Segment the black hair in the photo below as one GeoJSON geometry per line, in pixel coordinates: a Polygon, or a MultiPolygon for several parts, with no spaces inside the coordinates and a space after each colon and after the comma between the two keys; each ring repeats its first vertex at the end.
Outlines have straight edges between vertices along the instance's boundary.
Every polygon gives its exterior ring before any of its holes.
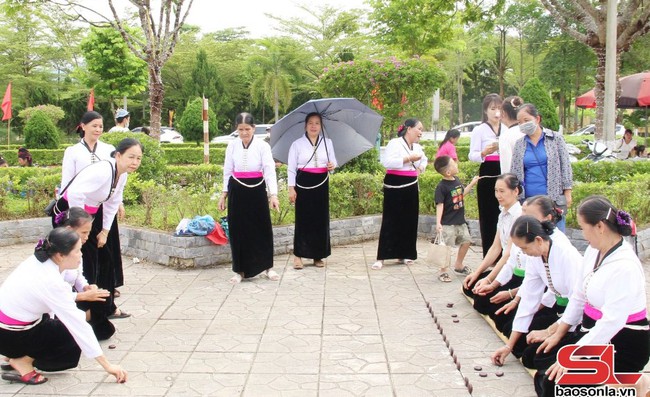
{"type": "Polygon", "coordinates": [[[629,133],[632,135],[633,135],[633,131],[631,129],[627,128],[626,128],[624,132],[624,134],[629,133]]]}
{"type": "Polygon", "coordinates": [[[550,221],[545,221],[541,222],[533,216],[527,215],[522,215],[516,219],[511,229],[510,236],[524,239],[526,243],[530,243],[534,241],[536,237],[540,237],[545,241],[549,241],[555,227],[555,225],[550,221]]]}
{"type": "Polygon", "coordinates": [[[59,228],[52,229],[45,239],[39,241],[39,242],[35,248],[34,253],[35,257],[42,263],[53,257],[55,254],[68,255],[76,245],[80,239],[80,238],[76,231],[66,228],[59,228]]]}
{"type": "Polygon", "coordinates": [[[434,167],[436,171],[442,175],[444,175],[445,170],[446,171],[450,164],[451,160],[452,160],[450,156],[440,156],[434,160],[434,167]]]}
{"type": "Polygon", "coordinates": [[[587,224],[594,226],[602,221],[610,230],[623,236],[630,236],[632,232],[630,215],[623,211],[618,210],[605,196],[595,195],[586,198],[580,203],[577,212],[587,224]]]}
{"type": "Polygon", "coordinates": [[[305,118],[305,125],[306,125],[311,117],[318,117],[322,125],[322,117],[321,113],[317,112],[311,112],[307,114],[305,118]]]}
{"type": "Polygon", "coordinates": [[[252,126],[256,125],[253,117],[250,113],[242,112],[237,115],[235,119],[235,126],[237,126],[240,124],[247,124],[252,126]]]}
{"type": "MultiPolygon", "coordinates": [[[[640,156],[642,152],[643,152],[646,150],[646,146],[641,144],[640,145],[636,145],[632,150],[634,150],[635,151],[637,156],[640,156]]],[[[1,160],[1,155],[0,158],[1,160]]]]}
{"type": "Polygon", "coordinates": [[[82,124],[87,124],[94,120],[98,119],[102,119],[103,121],[103,117],[98,112],[94,111],[87,111],[82,117],[79,124],[76,128],[76,132],[82,139],[85,135],[85,133],[82,127],[82,124]]]}
{"type": "Polygon", "coordinates": [[[488,122],[487,111],[487,109],[493,104],[498,104],[499,107],[503,106],[502,105],[502,99],[499,95],[495,93],[491,93],[491,94],[486,95],[483,100],[482,107],[482,122],[484,123],[488,122]]]}
{"type": "Polygon", "coordinates": [[[403,137],[406,132],[408,128],[414,128],[419,122],[420,121],[416,118],[409,118],[405,120],[403,124],[398,127],[397,134],[398,137],[403,137]]]}
{"type": "Polygon", "coordinates": [[[137,140],[133,138],[126,138],[122,140],[121,140],[116,147],[116,150],[111,153],[111,157],[115,157],[116,153],[119,153],[123,155],[126,151],[132,147],[136,146],[136,145],[140,147],[141,150],[144,154],[144,148],[142,144],[137,140]]]}
{"type": "Polygon", "coordinates": [[[24,148],[25,147],[20,147],[18,150],[18,158],[26,160],[28,164],[28,166],[32,167],[33,161],[32,156],[28,149],[24,148]]]}
{"type": "Polygon", "coordinates": [[[546,217],[550,214],[552,216],[551,223],[556,224],[562,220],[562,209],[556,206],[555,202],[547,195],[537,195],[528,198],[525,202],[528,206],[535,205],[539,208],[543,216],[546,217]]]}
{"type": "Polygon", "coordinates": [[[130,113],[126,113],[128,114],[122,117],[118,117],[116,118],[116,122],[119,123],[123,122],[124,120],[125,119],[130,117],[130,113]]]}
{"type": "Polygon", "coordinates": [[[505,98],[502,104],[503,111],[507,114],[509,119],[516,120],[517,118],[517,111],[519,107],[523,105],[523,99],[518,96],[510,96],[505,98]]]}
{"type": "Polygon", "coordinates": [[[522,111],[524,111],[530,115],[534,117],[538,117],[540,115],[538,110],[536,106],[534,104],[530,103],[526,103],[522,105],[517,109],[517,114],[518,114],[522,111]]]}
{"type": "Polygon", "coordinates": [[[520,182],[515,174],[511,173],[505,173],[500,175],[496,178],[497,182],[499,180],[503,180],[506,184],[509,189],[513,190],[517,190],[519,196],[523,193],[523,187],[522,187],[520,182]]]}
{"type": "Polygon", "coordinates": [[[7,164],[7,162],[5,158],[1,155],[0,156],[0,166],[4,166],[2,165],[7,164]]]}
{"type": "Polygon", "coordinates": [[[444,139],[440,142],[439,147],[442,147],[443,144],[447,142],[451,139],[460,137],[460,131],[456,129],[451,129],[446,132],[444,139]]]}
{"type": "Polygon", "coordinates": [[[147,135],[150,135],[150,130],[149,128],[145,126],[146,127],[142,127],[141,132],[147,135]]]}
{"type": "Polygon", "coordinates": [[[93,222],[93,216],[89,214],[83,209],[79,207],[72,207],[62,213],[66,213],[65,214],[62,220],[62,226],[68,226],[74,229],[78,228],[88,222],[93,222]]]}

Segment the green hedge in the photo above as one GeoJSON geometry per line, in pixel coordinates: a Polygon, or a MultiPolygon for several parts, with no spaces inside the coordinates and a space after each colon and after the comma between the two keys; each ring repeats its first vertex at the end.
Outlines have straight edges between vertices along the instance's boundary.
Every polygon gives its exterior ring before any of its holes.
{"type": "MultiPolygon", "coordinates": [[[[167,146],[163,147],[166,160],[168,164],[203,164],[203,147],[175,147],[167,146]]],[[[209,151],[210,155],[210,164],[223,164],[225,159],[225,147],[210,147],[209,151]]]]}

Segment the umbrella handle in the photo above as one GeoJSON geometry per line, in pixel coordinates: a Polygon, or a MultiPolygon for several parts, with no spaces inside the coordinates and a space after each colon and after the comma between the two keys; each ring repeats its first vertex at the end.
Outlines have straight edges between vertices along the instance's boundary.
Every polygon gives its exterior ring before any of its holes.
{"type": "MultiPolygon", "coordinates": [[[[327,160],[328,164],[330,161],[328,147],[325,134],[325,129],[324,124],[322,129],[323,139],[323,143],[325,147],[327,160]]],[[[333,172],[333,170],[331,171],[328,170],[328,171],[331,175],[333,172]]]]}

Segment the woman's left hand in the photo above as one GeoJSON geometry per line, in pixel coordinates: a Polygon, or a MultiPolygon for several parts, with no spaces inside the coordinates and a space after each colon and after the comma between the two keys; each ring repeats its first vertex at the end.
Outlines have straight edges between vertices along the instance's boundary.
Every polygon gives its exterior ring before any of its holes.
{"type": "Polygon", "coordinates": [[[125,218],[125,209],[123,203],[120,203],[119,207],[118,208],[118,220],[123,221],[125,218]]]}
{"type": "Polygon", "coordinates": [[[570,190],[565,190],[564,193],[566,200],[568,208],[569,207],[571,206],[572,202],[572,191],[570,190]]]}
{"type": "Polygon", "coordinates": [[[337,167],[335,167],[334,163],[330,162],[328,162],[327,165],[327,170],[330,171],[335,171],[333,170],[337,167]]]}
{"type": "Polygon", "coordinates": [[[497,304],[510,300],[510,296],[508,292],[509,291],[502,291],[492,296],[494,297],[490,298],[490,302],[494,304],[497,304]]]}
{"type": "Polygon", "coordinates": [[[275,211],[279,211],[280,210],[279,201],[277,197],[278,196],[271,196],[269,200],[271,208],[277,210],[275,211]]]}
{"type": "Polygon", "coordinates": [[[556,362],[546,371],[546,375],[547,375],[549,380],[553,381],[557,381],[566,371],[567,370],[556,362]]]}

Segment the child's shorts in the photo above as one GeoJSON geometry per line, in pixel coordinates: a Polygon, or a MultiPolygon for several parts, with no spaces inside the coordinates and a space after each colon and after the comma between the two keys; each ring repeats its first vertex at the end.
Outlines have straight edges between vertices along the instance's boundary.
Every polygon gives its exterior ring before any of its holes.
{"type": "Polygon", "coordinates": [[[466,223],[461,225],[443,225],[443,235],[446,246],[454,246],[472,242],[469,229],[466,223]]]}

